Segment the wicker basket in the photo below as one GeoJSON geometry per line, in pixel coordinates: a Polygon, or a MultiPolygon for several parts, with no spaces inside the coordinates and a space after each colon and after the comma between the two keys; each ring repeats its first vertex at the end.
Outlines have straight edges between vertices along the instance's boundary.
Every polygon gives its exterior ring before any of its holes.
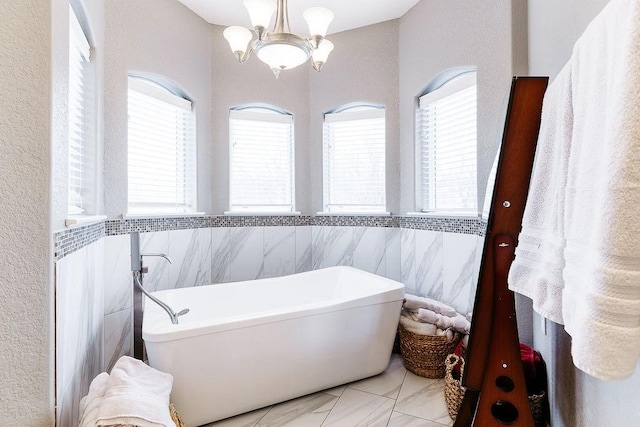
{"type": "MultiPolygon", "coordinates": [[[[453,354],[449,354],[445,361],[445,384],[444,391],[445,399],[449,415],[454,420],[456,419],[466,388],[462,386],[460,378],[455,377],[453,371],[456,365],[460,362],[460,377],[464,374],[465,359],[453,354]]],[[[535,426],[539,427],[546,426],[545,421],[543,407],[545,395],[544,391],[539,394],[533,394],[528,396],[529,404],[532,414],[535,426]]]]}
{"type": "Polygon", "coordinates": [[[169,407],[170,413],[172,419],[176,425],[176,427],[185,427],[185,423],[175,409],[174,405],[170,403],[169,407]]]}
{"type": "Polygon", "coordinates": [[[444,363],[447,355],[453,352],[460,338],[460,334],[456,332],[454,336],[453,340],[449,341],[446,336],[437,336],[416,334],[408,331],[401,325],[399,326],[400,338],[401,354],[404,366],[413,373],[420,376],[428,378],[443,378],[445,375],[445,367],[444,363]]]}
{"type": "Polygon", "coordinates": [[[464,374],[464,359],[454,354],[447,355],[445,362],[445,382],[444,391],[445,399],[449,415],[454,421],[456,418],[465,393],[466,389],[461,383],[460,378],[455,378],[453,374],[453,371],[456,365],[460,362],[460,377],[464,374]]]}

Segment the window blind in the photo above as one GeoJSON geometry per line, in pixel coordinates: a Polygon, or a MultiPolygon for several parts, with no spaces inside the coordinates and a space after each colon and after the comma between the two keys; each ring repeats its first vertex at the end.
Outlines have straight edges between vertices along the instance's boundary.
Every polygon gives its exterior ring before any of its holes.
{"type": "Polygon", "coordinates": [[[323,134],[324,212],[372,212],[384,212],[386,207],[385,188],[385,108],[370,108],[362,109],[357,107],[343,112],[325,114],[323,134]]]}
{"type": "Polygon", "coordinates": [[[89,164],[90,154],[90,141],[87,125],[87,107],[86,98],[88,91],[86,66],[90,59],[90,46],[84,33],[72,8],[69,5],[69,94],[68,103],[69,113],[68,168],[68,214],[75,215],[85,213],[90,202],[93,185],[89,173],[91,169],[89,164]]]}
{"type": "Polygon", "coordinates": [[[230,109],[230,211],[271,212],[294,212],[294,139],[292,115],[263,108],[254,108],[239,110],[230,109]]]}
{"type": "Polygon", "coordinates": [[[418,187],[420,191],[418,198],[421,210],[427,212],[477,213],[477,186],[476,161],[477,153],[476,130],[476,73],[467,73],[420,97],[416,120],[419,157],[417,168],[418,174],[418,187]]]}
{"type": "Polygon", "coordinates": [[[196,202],[195,120],[191,102],[146,79],[129,77],[128,106],[128,213],[177,213],[194,212],[196,202]]]}

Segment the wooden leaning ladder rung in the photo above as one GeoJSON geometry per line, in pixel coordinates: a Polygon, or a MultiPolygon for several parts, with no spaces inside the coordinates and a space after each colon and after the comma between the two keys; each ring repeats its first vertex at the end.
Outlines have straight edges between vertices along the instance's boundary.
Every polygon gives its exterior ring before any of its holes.
{"type": "Polygon", "coordinates": [[[484,427],[511,425],[516,426],[533,427],[534,423],[530,408],[520,353],[513,292],[508,289],[507,276],[514,254],[529,186],[540,122],[543,98],[548,82],[548,77],[514,77],[512,83],[494,189],[487,229],[476,295],[463,384],[467,389],[453,427],[479,426],[484,427]]]}

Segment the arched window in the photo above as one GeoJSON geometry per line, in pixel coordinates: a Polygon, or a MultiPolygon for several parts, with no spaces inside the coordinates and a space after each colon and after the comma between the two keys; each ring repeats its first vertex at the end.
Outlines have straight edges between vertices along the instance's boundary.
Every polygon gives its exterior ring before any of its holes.
{"type": "Polygon", "coordinates": [[[183,213],[196,212],[196,170],[195,117],[191,101],[175,94],[165,87],[145,78],[128,76],[128,212],[138,214],[183,213]]]}
{"type": "Polygon", "coordinates": [[[435,85],[419,98],[416,121],[417,126],[416,139],[417,146],[416,181],[418,209],[424,212],[444,212],[477,214],[477,179],[476,166],[477,150],[476,127],[476,72],[460,73],[440,84],[435,85]]]}
{"type": "Polygon", "coordinates": [[[323,182],[324,212],[381,213],[386,210],[385,184],[385,110],[384,106],[356,105],[325,114],[323,130],[323,182]]]}
{"type": "Polygon", "coordinates": [[[230,212],[291,212],[295,211],[294,196],[294,139],[293,116],[289,113],[276,107],[262,106],[247,106],[231,109],[229,117],[230,155],[230,212]]]}

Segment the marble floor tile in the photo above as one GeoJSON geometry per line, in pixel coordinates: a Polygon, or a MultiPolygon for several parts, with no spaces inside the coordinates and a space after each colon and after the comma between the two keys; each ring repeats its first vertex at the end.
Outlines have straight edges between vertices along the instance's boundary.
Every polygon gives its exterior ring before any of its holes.
{"type": "Polygon", "coordinates": [[[390,420],[387,427],[443,427],[444,425],[439,423],[408,415],[397,412],[393,412],[390,420]]]}
{"type": "Polygon", "coordinates": [[[275,405],[271,409],[256,425],[256,427],[320,427],[336,403],[339,398],[329,394],[320,392],[295,399],[275,405]]]}
{"type": "Polygon", "coordinates": [[[443,392],[444,380],[438,380],[423,378],[406,371],[399,356],[394,353],[386,370],[377,376],[336,387],[231,418],[200,427],[279,427],[283,426],[314,427],[434,427],[452,426],[453,422],[448,416],[443,392]]]}
{"type": "Polygon", "coordinates": [[[272,407],[266,407],[247,413],[236,416],[212,423],[201,426],[202,427],[254,427],[267,413],[272,407]]]}
{"type": "Polygon", "coordinates": [[[446,425],[454,425],[448,414],[443,392],[444,386],[444,379],[431,379],[420,377],[410,372],[407,372],[395,406],[394,411],[440,423],[446,425]]]}
{"type": "Polygon", "coordinates": [[[346,385],[342,385],[342,386],[335,387],[331,389],[325,390],[324,393],[326,393],[339,397],[342,395],[347,386],[346,385]]]}
{"type": "Polygon", "coordinates": [[[393,399],[375,395],[357,390],[347,388],[339,399],[335,406],[321,427],[343,427],[347,426],[352,427],[385,427],[388,422],[395,403],[393,399]]]}
{"type": "Polygon", "coordinates": [[[393,354],[388,366],[382,374],[355,382],[348,385],[349,388],[362,391],[389,398],[396,399],[398,395],[406,373],[406,369],[403,365],[401,357],[397,354],[393,354]]]}

